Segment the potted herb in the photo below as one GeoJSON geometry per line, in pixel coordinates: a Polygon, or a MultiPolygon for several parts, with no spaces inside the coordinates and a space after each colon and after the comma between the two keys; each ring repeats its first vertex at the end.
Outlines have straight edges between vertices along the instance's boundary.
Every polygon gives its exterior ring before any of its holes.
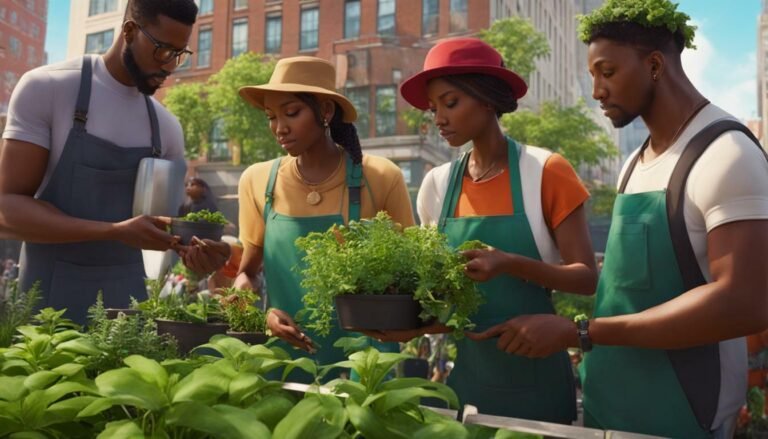
{"type": "Polygon", "coordinates": [[[223,289],[222,293],[219,297],[220,306],[229,328],[227,335],[237,338],[249,344],[263,344],[270,338],[264,333],[266,319],[263,311],[254,305],[258,298],[257,294],[251,290],[241,289],[232,287],[223,289]]]}
{"type": "Polygon", "coordinates": [[[215,241],[219,241],[223,233],[223,228],[228,222],[221,212],[212,212],[205,209],[195,212],[191,212],[183,217],[179,218],[173,218],[171,222],[171,234],[181,236],[181,243],[185,245],[189,244],[194,236],[200,239],[209,239],[215,241]]]}
{"type": "MultiPolygon", "coordinates": [[[[309,318],[308,327],[323,335],[329,334],[335,306],[341,327],[348,330],[384,330],[413,329],[424,325],[436,319],[452,328],[459,334],[473,326],[468,318],[478,310],[482,298],[474,283],[464,275],[465,258],[448,244],[447,238],[433,227],[410,227],[404,230],[385,213],[381,212],[371,220],[352,221],[348,226],[335,226],[323,233],[314,232],[297,240],[296,245],[305,252],[302,285],[307,291],[303,299],[309,318]]],[[[483,243],[468,242],[461,249],[476,248],[483,243]]]]}

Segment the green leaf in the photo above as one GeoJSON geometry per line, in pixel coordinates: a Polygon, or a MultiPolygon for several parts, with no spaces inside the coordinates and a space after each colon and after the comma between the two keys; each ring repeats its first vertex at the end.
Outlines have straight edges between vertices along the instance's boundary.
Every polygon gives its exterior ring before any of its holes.
{"type": "Polygon", "coordinates": [[[88,405],[81,410],[77,415],[78,418],[85,418],[97,415],[119,403],[113,402],[111,398],[97,398],[88,405]]]}
{"type": "Polygon", "coordinates": [[[92,356],[100,355],[101,351],[91,342],[87,339],[83,338],[77,338],[62,343],[56,346],[57,350],[83,355],[92,356]]]}
{"type": "Polygon", "coordinates": [[[266,426],[254,418],[252,413],[247,410],[229,406],[219,405],[213,407],[197,402],[183,402],[172,407],[166,417],[166,421],[169,426],[185,427],[197,431],[207,433],[217,438],[229,439],[270,438],[270,433],[266,426]]]}
{"type": "Polygon", "coordinates": [[[51,405],[45,410],[44,422],[42,423],[41,427],[75,420],[80,412],[99,398],[92,396],[77,396],[72,398],[66,399],[51,405]]]}
{"type": "Polygon", "coordinates": [[[117,404],[133,406],[147,410],[156,411],[168,406],[170,402],[165,393],[156,384],[145,381],[139,373],[132,369],[126,368],[119,369],[108,371],[98,376],[95,381],[101,394],[110,398],[117,404]]]}
{"type": "Polygon", "coordinates": [[[9,435],[9,439],[48,439],[48,436],[42,433],[34,431],[22,431],[24,432],[14,433],[9,435]]]}
{"type": "Polygon", "coordinates": [[[223,374],[223,369],[218,363],[203,366],[195,370],[180,381],[171,389],[172,402],[176,403],[186,401],[195,401],[207,404],[211,404],[217,401],[219,397],[227,393],[231,379],[223,374]]]}
{"type": "Polygon", "coordinates": [[[434,438],[449,439],[465,439],[469,436],[467,429],[461,424],[455,421],[450,422],[444,422],[429,424],[416,432],[412,436],[413,439],[430,439],[434,438]]]}
{"type": "Polygon", "coordinates": [[[76,374],[83,370],[85,366],[81,364],[72,363],[68,363],[57,367],[51,370],[51,371],[66,377],[71,377],[76,374]]]}
{"type": "Polygon", "coordinates": [[[160,389],[164,389],[168,383],[168,375],[166,371],[158,362],[139,355],[132,355],[124,359],[125,364],[138,373],[145,381],[156,384],[160,389]]]}
{"type": "Polygon", "coordinates": [[[122,420],[108,423],[102,433],[98,435],[97,439],[145,439],[144,433],[137,424],[130,420],[122,420]]]}
{"type": "Polygon", "coordinates": [[[306,357],[300,357],[287,363],[283,372],[282,379],[284,382],[292,370],[298,367],[308,373],[314,377],[317,376],[317,365],[315,361],[310,358],[306,357]]]}
{"type": "Polygon", "coordinates": [[[285,394],[271,394],[266,396],[248,408],[253,417],[266,425],[270,430],[274,430],[277,424],[288,415],[295,405],[293,400],[285,394]]]}
{"type": "Polygon", "coordinates": [[[416,387],[418,388],[391,390],[369,396],[363,404],[364,407],[373,404],[377,413],[384,413],[394,408],[410,402],[418,404],[421,398],[429,397],[442,399],[450,402],[454,408],[458,406],[458,400],[450,401],[448,396],[441,392],[416,387]]]}
{"type": "Polygon", "coordinates": [[[363,407],[353,404],[349,404],[346,408],[350,421],[359,432],[367,439],[409,439],[409,435],[399,430],[396,425],[391,425],[380,418],[368,407],[363,407]]]}
{"type": "Polygon", "coordinates": [[[340,402],[336,397],[325,397],[318,395],[308,395],[305,399],[299,402],[275,427],[273,437],[275,439],[311,439],[336,438],[343,430],[347,419],[347,415],[340,402]]]}
{"type": "Polygon", "coordinates": [[[61,378],[60,374],[50,371],[39,371],[27,377],[24,381],[24,386],[31,391],[46,388],[57,380],[61,378]]]}
{"type": "Polygon", "coordinates": [[[343,379],[338,379],[327,383],[327,386],[333,388],[335,393],[346,393],[350,399],[358,405],[362,405],[368,395],[368,393],[365,386],[357,382],[343,379]]]}

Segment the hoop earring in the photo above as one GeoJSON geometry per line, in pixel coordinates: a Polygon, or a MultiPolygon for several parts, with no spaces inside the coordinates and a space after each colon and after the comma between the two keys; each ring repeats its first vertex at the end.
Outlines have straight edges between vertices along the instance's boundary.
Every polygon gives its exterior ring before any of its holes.
{"type": "Polygon", "coordinates": [[[328,120],[324,118],[323,122],[323,126],[325,129],[326,135],[327,137],[331,137],[331,133],[328,120]]]}

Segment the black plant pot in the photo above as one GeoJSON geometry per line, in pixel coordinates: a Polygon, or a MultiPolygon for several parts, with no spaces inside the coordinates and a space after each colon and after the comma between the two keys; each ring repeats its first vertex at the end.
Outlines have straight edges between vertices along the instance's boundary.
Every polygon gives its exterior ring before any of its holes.
{"type": "Polygon", "coordinates": [[[155,319],[158,335],[167,334],[171,334],[177,341],[180,354],[186,354],[196,347],[209,342],[210,338],[214,335],[219,334],[225,334],[228,328],[228,324],[218,323],[211,323],[205,324],[184,322],[161,319],[155,319]]]}
{"type": "Polygon", "coordinates": [[[348,294],[335,297],[336,308],[340,326],[343,329],[352,331],[367,330],[399,330],[414,329],[424,326],[424,322],[419,318],[422,308],[412,295],[359,295],[348,294]]]}
{"type": "Polygon", "coordinates": [[[264,344],[270,338],[264,333],[258,332],[241,332],[227,331],[227,335],[240,340],[246,343],[251,345],[264,344]]]}
{"type": "Polygon", "coordinates": [[[111,320],[116,319],[119,313],[121,312],[127,316],[140,314],[140,310],[128,308],[106,308],[105,310],[107,319],[111,320]]]}
{"type": "Polygon", "coordinates": [[[205,222],[197,222],[185,221],[175,218],[171,222],[171,234],[181,236],[181,244],[188,245],[190,242],[192,237],[195,236],[200,239],[209,239],[215,241],[220,241],[223,233],[224,225],[205,222]]]}

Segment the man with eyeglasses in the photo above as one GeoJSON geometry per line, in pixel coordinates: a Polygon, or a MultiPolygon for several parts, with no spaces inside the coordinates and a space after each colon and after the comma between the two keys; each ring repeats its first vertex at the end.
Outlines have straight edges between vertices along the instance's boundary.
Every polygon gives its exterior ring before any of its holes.
{"type": "Polygon", "coordinates": [[[68,318],[84,323],[87,309],[101,289],[107,307],[127,307],[130,295],[139,298],[144,292],[144,269],[140,249],[167,250],[175,244],[175,238],[165,231],[169,219],[146,216],[132,217],[133,192],[139,163],[144,157],[159,156],[166,159],[183,161],[184,148],[182,130],[178,120],[151,96],[188,55],[187,44],[198,12],[194,0],[129,0],[120,34],[105,55],[83,57],[35,69],[23,75],[12,95],[0,153],[0,239],[23,240],[20,277],[21,289],[27,289],[39,280],[43,294],[43,306],[68,309],[68,318]]]}

